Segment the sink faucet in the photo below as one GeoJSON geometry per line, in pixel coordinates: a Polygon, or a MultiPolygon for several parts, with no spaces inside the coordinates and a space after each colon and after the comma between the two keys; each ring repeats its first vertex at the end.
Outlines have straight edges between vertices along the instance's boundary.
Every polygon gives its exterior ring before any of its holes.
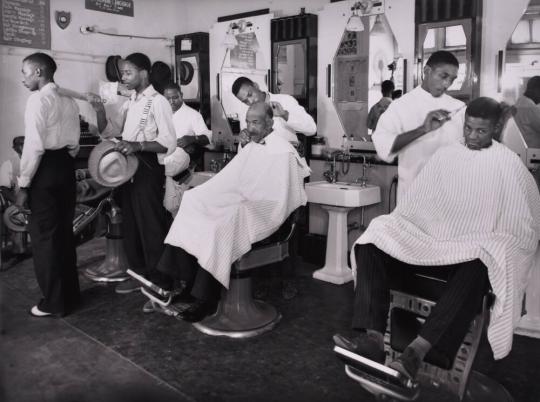
{"type": "Polygon", "coordinates": [[[363,187],[367,186],[368,178],[368,176],[366,174],[367,169],[371,166],[366,162],[366,157],[363,153],[362,155],[361,155],[363,159],[362,170],[362,175],[361,177],[356,179],[354,183],[358,183],[363,187]]]}
{"type": "Polygon", "coordinates": [[[338,172],[336,168],[336,158],[341,155],[342,155],[342,151],[335,151],[330,154],[330,156],[332,159],[330,170],[324,171],[323,175],[327,182],[332,183],[333,183],[337,182],[338,178],[338,172]]]}

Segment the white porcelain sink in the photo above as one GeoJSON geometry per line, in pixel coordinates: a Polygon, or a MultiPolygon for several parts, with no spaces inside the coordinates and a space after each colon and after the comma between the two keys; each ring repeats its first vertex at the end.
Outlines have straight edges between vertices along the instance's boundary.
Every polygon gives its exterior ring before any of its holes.
{"type": "Polygon", "coordinates": [[[361,184],[340,182],[330,183],[322,181],[307,183],[305,186],[308,202],[336,206],[354,208],[374,204],[380,202],[381,198],[380,193],[380,187],[372,185],[361,186],[361,184]]]}

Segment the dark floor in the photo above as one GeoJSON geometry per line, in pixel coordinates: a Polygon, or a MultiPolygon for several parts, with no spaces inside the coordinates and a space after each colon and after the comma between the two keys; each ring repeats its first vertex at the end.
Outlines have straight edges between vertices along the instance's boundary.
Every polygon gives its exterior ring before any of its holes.
{"type": "MultiPolygon", "coordinates": [[[[81,276],[84,304],[80,310],[64,319],[38,319],[28,316],[27,310],[41,295],[34,279],[31,260],[26,260],[6,272],[0,273],[0,328],[2,341],[0,345],[0,402],[60,402],[239,401],[370,401],[374,399],[345,375],[343,364],[333,355],[331,337],[336,331],[348,328],[352,309],[352,285],[336,286],[313,280],[310,274],[316,267],[306,264],[298,267],[300,294],[290,302],[282,299],[276,283],[268,299],[282,312],[283,319],[273,331],[247,340],[222,339],[203,335],[187,323],[159,314],[144,315],[140,310],[146,299],[140,294],[116,295],[112,286],[95,285],[81,276]]],[[[512,353],[503,361],[493,362],[489,348],[484,341],[475,368],[503,384],[518,402],[540,402],[540,340],[516,336],[512,353]]],[[[97,239],[78,248],[79,265],[81,269],[100,262],[104,255],[104,239],[97,239]]],[[[424,393],[420,400],[434,401],[424,393]]]]}

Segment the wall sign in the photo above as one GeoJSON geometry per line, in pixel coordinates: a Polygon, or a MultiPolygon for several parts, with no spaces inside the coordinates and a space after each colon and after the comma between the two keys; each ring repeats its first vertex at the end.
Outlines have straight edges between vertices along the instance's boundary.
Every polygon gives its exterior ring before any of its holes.
{"type": "Polygon", "coordinates": [[[91,10],[98,11],[134,17],[134,7],[133,0],[85,0],[85,8],[91,10]]]}
{"type": "Polygon", "coordinates": [[[51,49],[50,17],[50,4],[49,0],[0,0],[1,5],[0,10],[0,44],[41,49],[51,49]]]}
{"type": "Polygon", "coordinates": [[[235,36],[239,44],[230,52],[230,59],[231,67],[249,69],[256,69],[256,56],[259,46],[255,33],[243,33],[235,36]]]}

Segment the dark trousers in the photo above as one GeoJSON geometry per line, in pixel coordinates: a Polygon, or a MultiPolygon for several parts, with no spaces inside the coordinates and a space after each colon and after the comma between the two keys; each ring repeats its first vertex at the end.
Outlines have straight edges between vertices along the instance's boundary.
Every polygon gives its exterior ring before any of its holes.
{"type": "Polygon", "coordinates": [[[130,269],[142,275],[152,278],[156,271],[156,266],[163,251],[164,241],[170,225],[170,216],[163,205],[165,176],[163,165],[159,165],[156,153],[147,153],[143,152],[137,154],[139,161],[138,168],[133,178],[121,187],[122,223],[124,242],[124,248],[130,269]]]}
{"type": "Polygon", "coordinates": [[[32,181],[29,193],[29,205],[31,212],[29,223],[29,231],[32,243],[34,267],[38,283],[44,297],[38,307],[43,311],[62,315],[70,312],[78,303],[80,299],[80,293],[77,269],[77,262],[73,226],[76,191],[74,168],[74,160],[65,148],[60,150],[49,150],[44,153],[32,181]]]}
{"type": "Polygon", "coordinates": [[[158,266],[158,270],[169,277],[171,280],[175,279],[185,282],[187,291],[194,297],[200,300],[213,302],[218,300],[222,286],[210,273],[201,267],[194,256],[188,253],[182,248],[166,245],[162,257],[159,262],[158,266]]]}
{"type": "Polygon", "coordinates": [[[411,278],[412,273],[415,269],[453,272],[440,298],[423,325],[419,334],[439,350],[452,353],[461,343],[474,317],[480,310],[482,300],[489,287],[489,281],[485,265],[479,259],[454,265],[430,267],[406,264],[388,255],[372,244],[354,246],[357,266],[357,279],[355,293],[353,321],[352,327],[356,329],[373,329],[385,333],[390,300],[390,288],[411,278]]]}

